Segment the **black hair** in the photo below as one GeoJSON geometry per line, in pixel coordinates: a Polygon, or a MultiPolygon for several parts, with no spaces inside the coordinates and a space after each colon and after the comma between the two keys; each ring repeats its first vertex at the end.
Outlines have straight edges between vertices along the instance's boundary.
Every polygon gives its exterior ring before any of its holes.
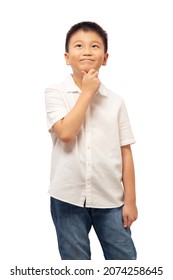
{"type": "Polygon", "coordinates": [[[82,21],[84,22],[80,22],[72,26],[69,31],[68,31],[66,35],[65,46],[65,51],[68,52],[69,50],[69,43],[70,39],[74,33],[75,33],[80,30],[87,31],[92,31],[96,33],[102,38],[104,45],[104,50],[106,54],[108,47],[108,38],[107,33],[101,26],[94,22],[86,21],[82,21]]]}

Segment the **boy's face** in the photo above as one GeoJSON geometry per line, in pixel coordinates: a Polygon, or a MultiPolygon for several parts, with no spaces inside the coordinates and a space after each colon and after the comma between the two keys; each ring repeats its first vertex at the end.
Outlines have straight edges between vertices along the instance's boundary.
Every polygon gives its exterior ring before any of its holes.
{"type": "Polygon", "coordinates": [[[107,60],[108,58],[108,54],[104,52],[104,44],[102,39],[97,33],[90,31],[84,31],[80,30],[75,33],[74,33],[70,39],[69,44],[69,52],[65,54],[66,64],[71,66],[73,70],[73,74],[81,76],[82,74],[81,70],[82,71],[88,72],[90,69],[94,69],[98,71],[102,65],[106,65],[107,60]]]}

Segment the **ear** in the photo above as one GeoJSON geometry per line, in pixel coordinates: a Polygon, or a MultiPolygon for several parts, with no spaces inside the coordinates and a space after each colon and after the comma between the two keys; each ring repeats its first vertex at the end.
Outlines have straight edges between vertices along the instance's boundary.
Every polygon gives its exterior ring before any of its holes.
{"type": "Polygon", "coordinates": [[[104,66],[108,63],[107,62],[109,55],[108,53],[105,53],[104,58],[102,65],[104,66]]]}
{"type": "Polygon", "coordinates": [[[69,56],[70,55],[66,52],[64,55],[66,63],[66,65],[70,65],[69,56]]]}

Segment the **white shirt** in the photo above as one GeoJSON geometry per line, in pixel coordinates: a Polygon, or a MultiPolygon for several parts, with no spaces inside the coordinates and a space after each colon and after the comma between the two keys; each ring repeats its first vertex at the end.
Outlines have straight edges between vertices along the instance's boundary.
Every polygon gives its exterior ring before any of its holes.
{"type": "Polygon", "coordinates": [[[87,110],[84,122],[75,140],[70,143],[65,143],[61,141],[55,133],[54,134],[52,128],[53,124],[66,116],[68,112],[72,109],[80,94],[80,90],[74,82],[70,74],[65,81],[60,84],[51,86],[45,90],[45,98],[48,124],[48,128],[51,134],[53,143],[49,192],[50,196],[69,203],[79,206],[84,206],[94,208],[112,208],[121,206],[123,203],[122,166],[121,146],[135,143],[125,105],[123,100],[120,96],[108,89],[102,83],[98,92],[93,98],[87,110]]]}

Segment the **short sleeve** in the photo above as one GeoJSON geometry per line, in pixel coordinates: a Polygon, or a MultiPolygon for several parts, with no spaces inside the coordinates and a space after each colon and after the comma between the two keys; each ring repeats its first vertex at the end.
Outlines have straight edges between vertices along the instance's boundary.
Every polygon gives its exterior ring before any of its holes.
{"type": "Polygon", "coordinates": [[[132,131],[128,115],[126,107],[124,103],[124,101],[123,100],[120,108],[118,120],[119,122],[119,130],[120,142],[120,146],[126,146],[124,145],[134,144],[135,142],[135,140],[132,131]]]}
{"type": "Polygon", "coordinates": [[[63,98],[63,94],[57,89],[52,88],[48,88],[46,89],[45,90],[45,108],[46,106],[47,121],[48,129],[51,133],[52,126],[58,121],[64,117],[67,113],[67,108],[65,102],[63,98]]]}

